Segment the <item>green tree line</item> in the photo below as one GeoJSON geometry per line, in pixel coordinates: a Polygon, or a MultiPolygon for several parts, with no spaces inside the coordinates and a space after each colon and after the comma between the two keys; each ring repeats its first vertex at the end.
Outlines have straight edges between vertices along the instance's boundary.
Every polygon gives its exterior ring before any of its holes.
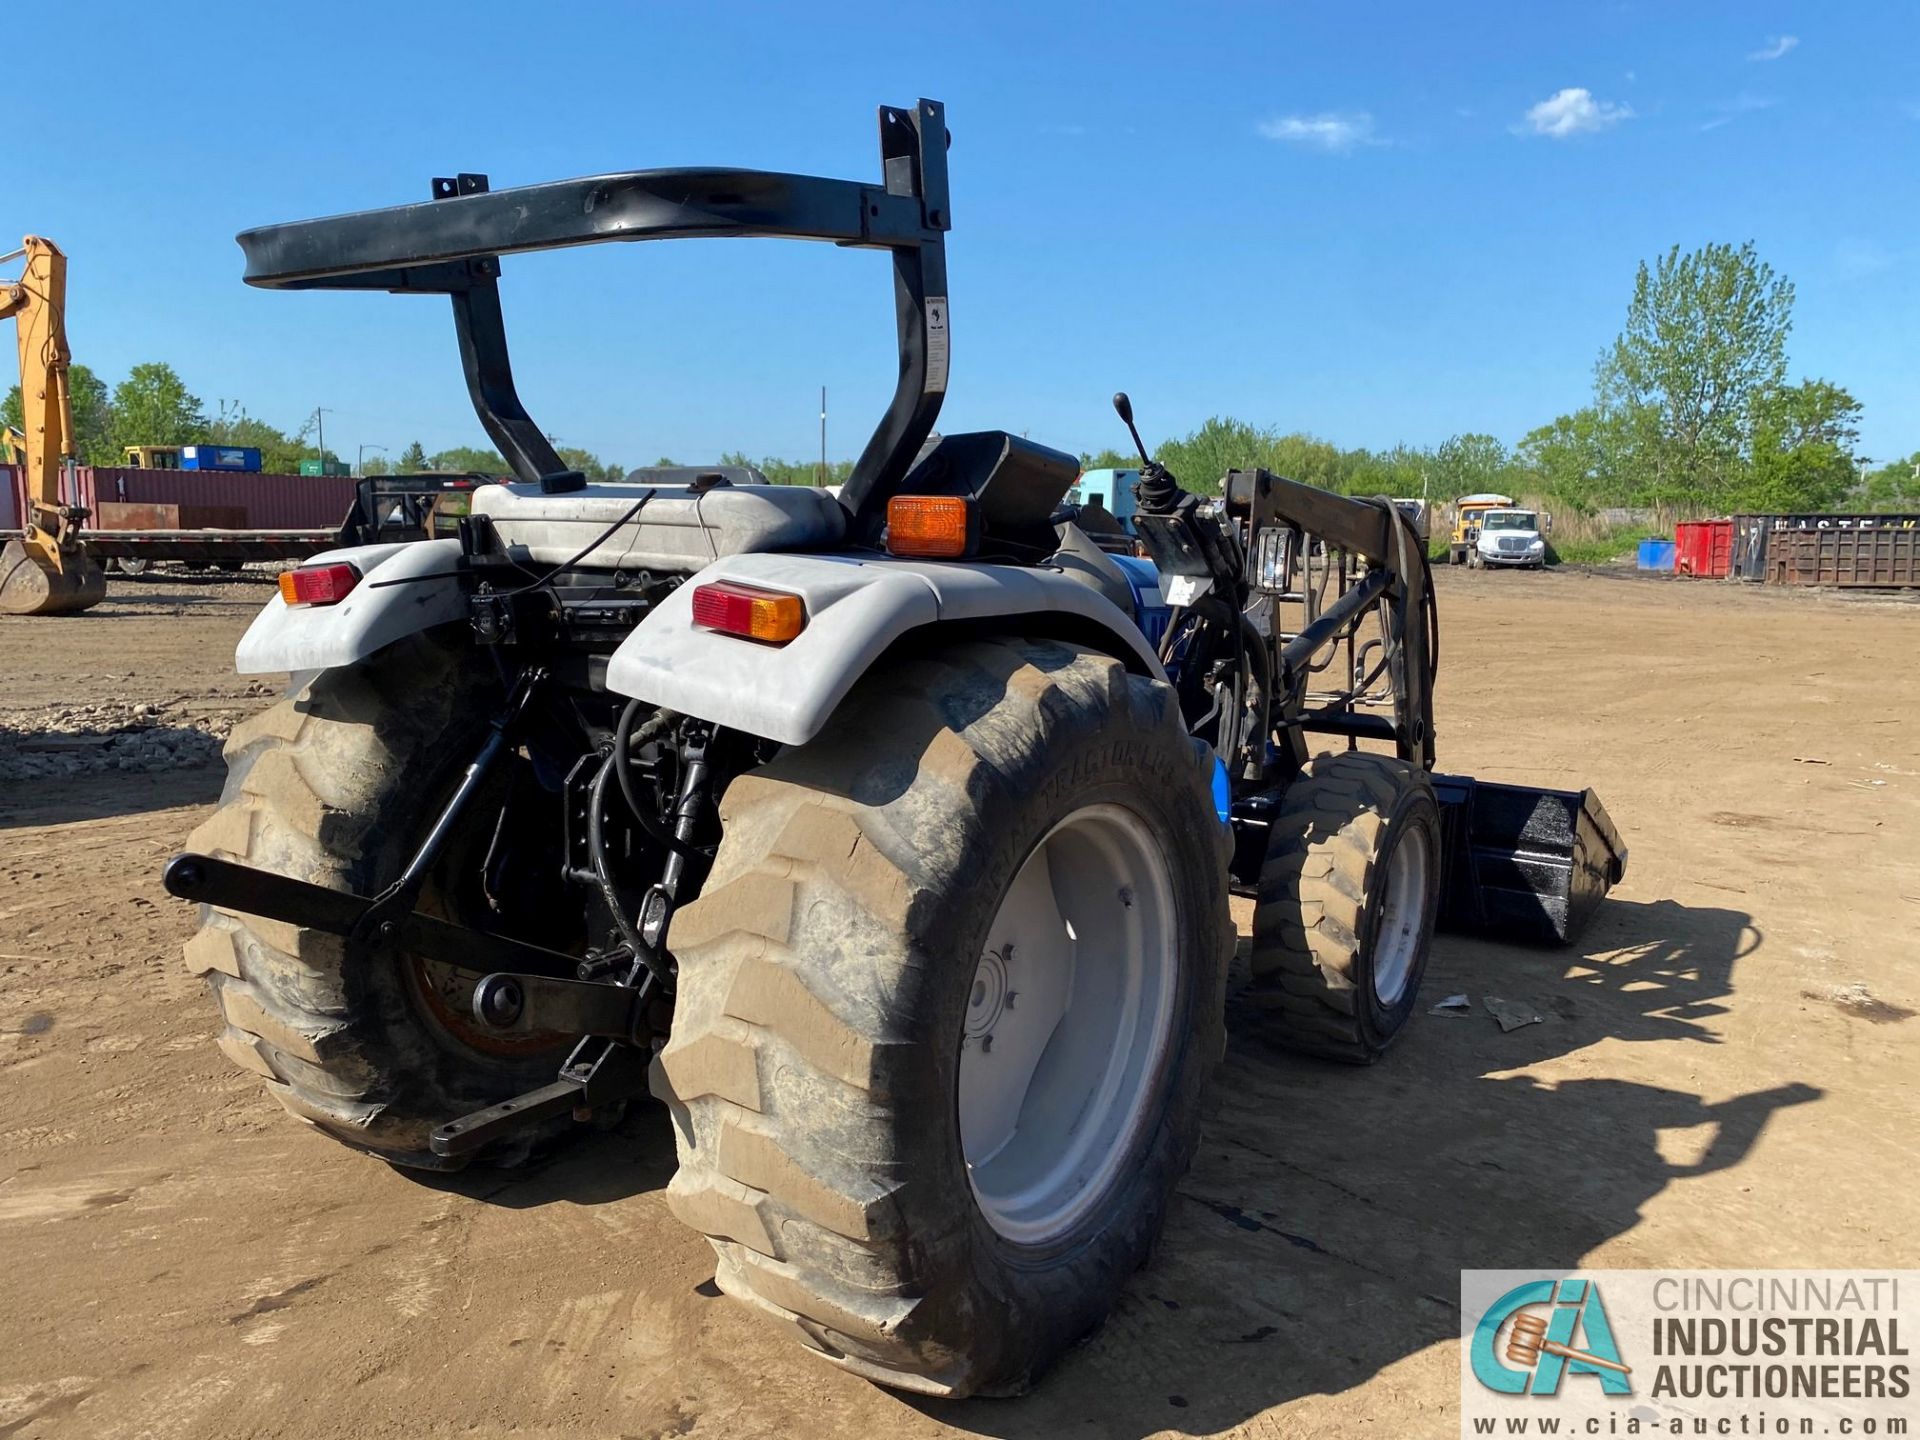
{"type": "MultiPolygon", "coordinates": [[[[1589,403],[1528,432],[1511,449],[1487,433],[1460,433],[1436,446],[1342,449],[1316,437],[1220,416],[1160,446],[1155,456],[1192,488],[1212,490],[1226,469],[1259,467],[1338,491],[1447,499],[1481,490],[1547,498],[1580,514],[1621,506],[1700,514],[1920,507],[1920,450],[1873,468],[1857,451],[1861,406],[1845,388],[1821,377],[1789,381],[1785,345],[1791,326],[1794,287],[1761,259],[1750,243],[1671,251],[1637,270],[1624,327],[1598,359],[1589,403]]],[[[1081,457],[1086,467],[1136,465],[1135,457],[1111,449],[1081,457]]]]}

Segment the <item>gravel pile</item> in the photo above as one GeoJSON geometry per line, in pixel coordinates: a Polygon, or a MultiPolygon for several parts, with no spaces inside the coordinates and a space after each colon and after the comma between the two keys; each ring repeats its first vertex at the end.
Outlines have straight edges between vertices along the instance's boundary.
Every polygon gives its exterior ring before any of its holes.
{"type": "MultiPolygon", "coordinates": [[[[110,771],[149,773],[206,766],[219,761],[224,740],[234,724],[259,708],[241,697],[179,699],[160,703],[116,701],[49,707],[39,711],[12,711],[0,720],[0,782],[63,778],[110,771]]],[[[248,695],[271,693],[269,686],[249,686],[248,695]]]]}

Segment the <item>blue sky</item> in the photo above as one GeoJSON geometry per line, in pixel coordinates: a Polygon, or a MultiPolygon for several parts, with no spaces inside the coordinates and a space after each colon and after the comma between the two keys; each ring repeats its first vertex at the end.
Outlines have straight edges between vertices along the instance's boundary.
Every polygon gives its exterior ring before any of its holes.
{"type": "MultiPolygon", "coordinates": [[[[1152,440],[1221,413],[1371,447],[1487,430],[1508,441],[1586,399],[1593,359],[1620,327],[1636,263],[1670,246],[1750,239],[1798,287],[1791,368],[1846,384],[1867,406],[1862,448],[1878,462],[1920,445],[1920,3],[1628,3],[749,5],[490,4],[164,5],[70,1],[13,7],[12,52],[54,59],[44,97],[12,70],[5,224],[53,236],[71,253],[74,354],[111,380],[142,359],[170,359],[209,406],[227,398],[286,428],[323,404],[330,446],[484,443],[461,386],[445,302],[418,297],[272,294],[243,287],[233,233],[251,225],[424,198],[430,175],[483,170],[499,186],[610,170],[703,163],[876,177],[875,106],[930,96],[948,103],[955,228],[949,238],[954,375],[942,429],[1007,428],[1073,451],[1124,443],[1106,397],[1127,387],[1152,440]]],[[[522,390],[535,417],[559,439],[629,463],[708,460],[726,449],[804,457],[817,448],[817,386],[829,385],[833,453],[856,454],[892,386],[891,294],[881,255],[759,240],[617,246],[508,260],[504,290],[522,390]]]]}

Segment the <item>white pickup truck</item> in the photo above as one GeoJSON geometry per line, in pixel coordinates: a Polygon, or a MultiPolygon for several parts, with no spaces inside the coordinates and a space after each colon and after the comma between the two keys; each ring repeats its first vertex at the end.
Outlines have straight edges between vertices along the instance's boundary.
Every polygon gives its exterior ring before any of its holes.
{"type": "MultiPolygon", "coordinates": [[[[1468,555],[1469,566],[1515,566],[1539,569],[1545,565],[1546,547],[1542,518],[1536,511],[1521,509],[1496,509],[1485,511],[1479,522],[1479,532],[1468,555]]],[[[1550,517],[1545,524],[1550,527],[1550,517]]]]}

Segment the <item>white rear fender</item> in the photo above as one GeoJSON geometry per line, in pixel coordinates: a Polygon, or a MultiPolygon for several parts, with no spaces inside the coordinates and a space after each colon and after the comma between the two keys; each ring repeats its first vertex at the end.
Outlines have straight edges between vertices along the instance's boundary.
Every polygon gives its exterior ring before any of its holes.
{"type": "Polygon", "coordinates": [[[460,552],[457,539],[347,547],[317,555],[302,564],[352,563],[363,577],[343,601],[332,605],[288,605],[277,595],[255,619],[236,648],[236,668],[240,674],[264,674],[352,664],[411,634],[467,616],[467,603],[452,572],[460,552]]]}
{"type": "Polygon", "coordinates": [[[608,663],[607,684],[613,692],[786,744],[804,744],[815,736],[855,683],[894,642],[917,628],[956,622],[993,621],[1002,634],[1049,634],[1095,644],[1161,680],[1165,672],[1131,619],[1093,589],[1057,570],[970,563],[935,563],[860,557],[760,553],[723,557],[674,590],[624,641],[608,663]],[[694,627],[691,594],[700,583],[723,580],[800,595],[806,605],[806,625],[797,638],[781,647],[694,627]]]}

